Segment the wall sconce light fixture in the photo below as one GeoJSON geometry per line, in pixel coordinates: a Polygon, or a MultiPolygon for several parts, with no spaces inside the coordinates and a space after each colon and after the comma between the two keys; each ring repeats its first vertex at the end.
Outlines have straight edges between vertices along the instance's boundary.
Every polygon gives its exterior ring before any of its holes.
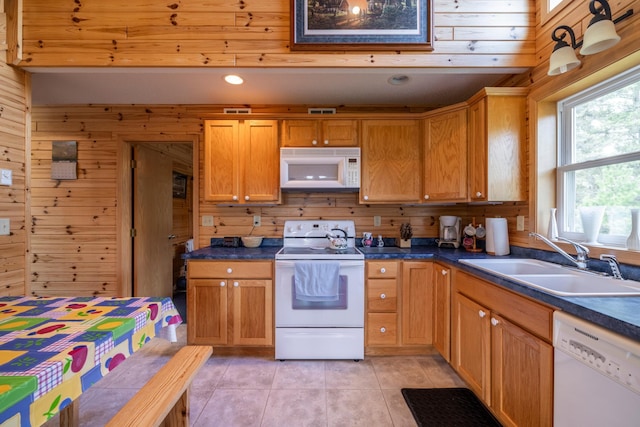
{"type": "Polygon", "coordinates": [[[595,54],[603,51],[611,47],[620,41],[620,38],[616,32],[615,25],[633,14],[633,9],[630,9],[624,14],[612,21],[609,3],[605,0],[591,0],[589,4],[589,10],[594,15],[589,24],[585,33],[582,41],[576,43],[575,34],[571,28],[565,25],[561,25],[555,29],[552,35],[552,39],[556,42],[550,60],[548,75],[551,76],[561,74],[579,66],[580,62],[577,58],[574,51],[576,48],[581,47],[580,54],[585,55],[595,54]],[[570,45],[563,40],[569,34],[571,43],[570,45]]]}

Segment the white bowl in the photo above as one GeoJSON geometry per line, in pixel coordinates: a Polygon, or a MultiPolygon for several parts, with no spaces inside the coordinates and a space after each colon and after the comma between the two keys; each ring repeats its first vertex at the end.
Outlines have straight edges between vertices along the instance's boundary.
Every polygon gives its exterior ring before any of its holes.
{"type": "Polygon", "coordinates": [[[262,236],[243,236],[245,237],[241,237],[242,242],[245,247],[251,248],[255,248],[260,246],[262,242],[263,238],[262,236]]]}

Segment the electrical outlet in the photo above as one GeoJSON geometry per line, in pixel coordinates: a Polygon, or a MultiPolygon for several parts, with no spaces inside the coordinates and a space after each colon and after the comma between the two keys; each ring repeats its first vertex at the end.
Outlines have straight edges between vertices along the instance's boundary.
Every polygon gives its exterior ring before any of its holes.
{"type": "Polygon", "coordinates": [[[9,186],[13,185],[12,184],[12,170],[8,169],[0,169],[0,185],[9,186]]]}
{"type": "Polygon", "coordinates": [[[518,215],[516,218],[516,230],[519,231],[524,231],[524,230],[525,224],[524,226],[525,217],[521,215],[518,215]]]}
{"type": "Polygon", "coordinates": [[[374,226],[377,227],[381,226],[381,216],[374,216],[374,226]]]}
{"type": "Polygon", "coordinates": [[[4,218],[0,219],[0,235],[10,235],[10,219],[8,218],[4,218]]]}
{"type": "Polygon", "coordinates": [[[214,225],[214,217],[210,215],[203,215],[202,218],[202,226],[205,227],[213,227],[214,225]]]}
{"type": "Polygon", "coordinates": [[[254,215],[253,218],[253,226],[256,227],[260,227],[261,225],[261,216],[259,215],[254,215]]]}

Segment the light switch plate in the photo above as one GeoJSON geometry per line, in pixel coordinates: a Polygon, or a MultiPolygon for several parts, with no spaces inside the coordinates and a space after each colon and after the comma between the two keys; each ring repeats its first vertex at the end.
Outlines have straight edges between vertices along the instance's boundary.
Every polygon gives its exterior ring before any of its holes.
{"type": "Polygon", "coordinates": [[[254,215],[253,218],[253,226],[256,227],[260,227],[261,225],[261,216],[259,215],[254,215]]]}
{"type": "Polygon", "coordinates": [[[381,226],[381,216],[374,216],[374,226],[377,227],[381,226]]]}
{"type": "Polygon", "coordinates": [[[12,170],[8,169],[0,169],[0,185],[9,186],[13,185],[12,184],[12,170]]]}
{"type": "Polygon", "coordinates": [[[214,217],[210,215],[203,215],[202,218],[202,226],[205,227],[213,227],[214,225],[214,217]]]}
{"type": "Polygon", "coordinates": [[[0,219],[0,235],[10,235],[10,219],[8,218],[4,218],[0,219]]]}
{"type": "Polygon", "coordinates": [[[525,217],[521,215],[518,215],[516,218],[516,230],[519,231],[524,231],[524,221],[525,217]]]}

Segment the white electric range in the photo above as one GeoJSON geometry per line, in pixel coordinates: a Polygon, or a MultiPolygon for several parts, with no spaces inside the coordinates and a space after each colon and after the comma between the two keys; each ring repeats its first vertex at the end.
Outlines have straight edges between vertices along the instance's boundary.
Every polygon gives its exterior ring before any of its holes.
{"type": "Polygon", "coordinates": [[[349,220],[286,220],[283,238],[283,248],[275,255],[275,316],[276,330],[275,359],[347,359],[360,360],[364,358],[364,255],[356,247],[356,233],[354,221],[349,220]],[[347,248],[339,250],[331,249],[328,234],[346,236],[347,248]]]}

